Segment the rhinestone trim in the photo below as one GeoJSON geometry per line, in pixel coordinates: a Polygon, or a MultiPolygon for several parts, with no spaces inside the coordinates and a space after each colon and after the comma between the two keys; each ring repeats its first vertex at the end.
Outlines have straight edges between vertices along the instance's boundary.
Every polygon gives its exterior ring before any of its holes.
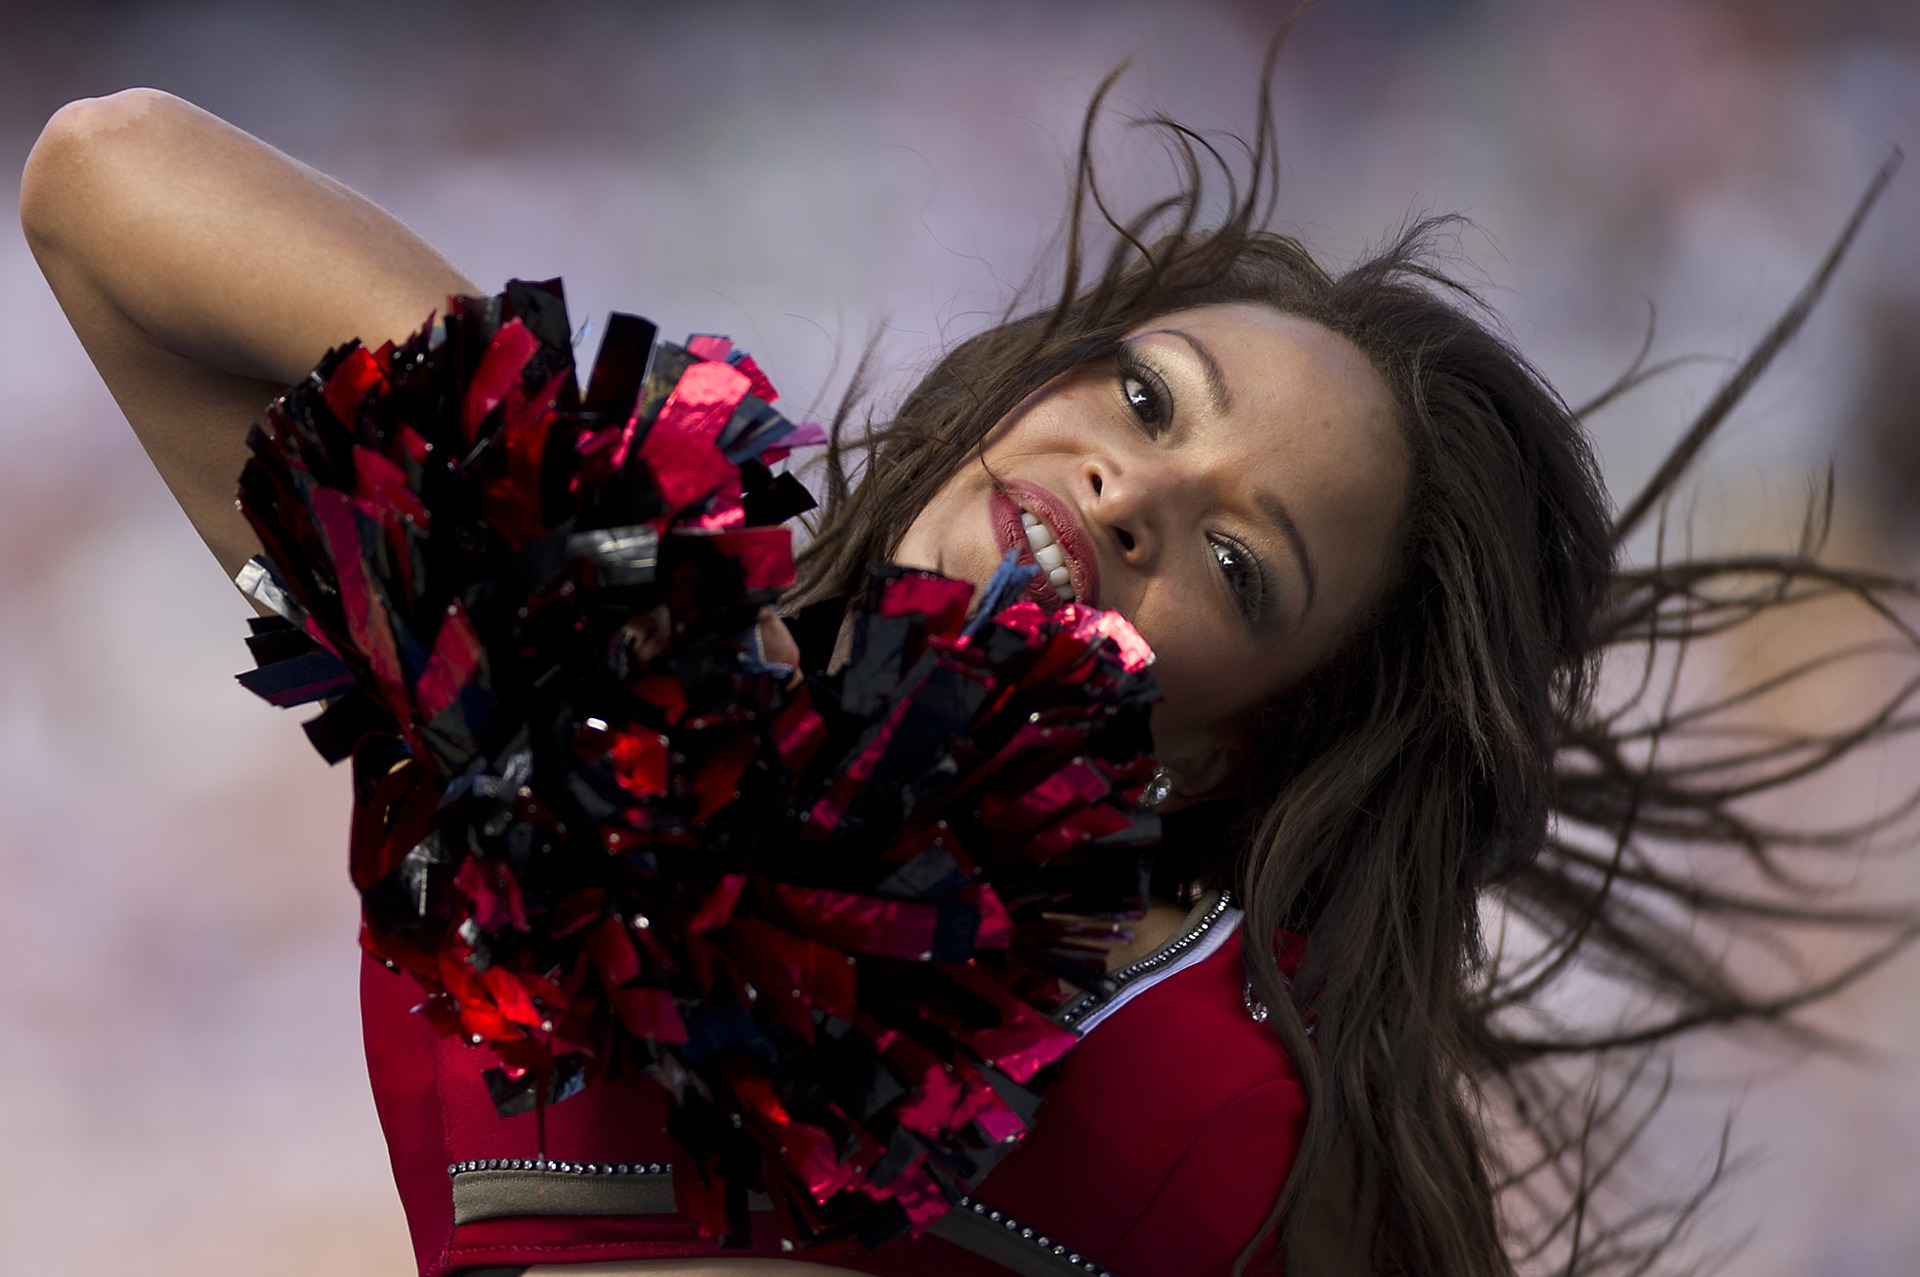
{"type": "Polygon", "coordinates": [[[564,1162],[541,1158],[495,1158],[470,1160],[453,1163],[449,1168],[450,1175],[487,1171],[525,1171],[594,1176],[653,1176],[671,1174],[673,1164],[666,1162],[634,1163],[586,1163],[564,1162]]]}
{"type": "Polygon", "coordinates": [[[1145,957],[1107,974],[1100,989],[1081,994],[1055,1015],[1055,1021],[1063,1027],[1073,1029],[1135,981],[1173,963],[1204,938],[1233,906],[1230,893],[1220,892],[1212,904],[1190,929],[1145,957]]]}
{"type": "Polygon", "coordinates": [[[1065,1245],[1021,1223],[1012,1216],[989,1207],[984,1203],[963,1195],[959,1200],[956,1209],[963,1209],[1002,1227],[1010,1234],[1030,1243],[1042,1251],[1093,1277],[1115,1277],[1115,1275],[1090,1258],[1070,1249],[1065,1245]]]}

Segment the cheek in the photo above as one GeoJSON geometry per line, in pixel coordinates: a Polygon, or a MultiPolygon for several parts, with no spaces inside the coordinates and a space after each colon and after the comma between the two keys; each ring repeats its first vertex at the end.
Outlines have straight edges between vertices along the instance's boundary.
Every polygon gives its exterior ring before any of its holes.
{"type": "Polygon", "coordinates": [[[1206,627],[1189,625],[1154,626],[1150,623],[1139,627],[1157,654],[1153,672],[1164,696],[1152,714],[1157,749],[1170,756],[1202,752],[1214,744],[1215,727],[1264,697],[1265,669],[1249,680],[1248,655],[1244,644],[1225,642],[1206,627]],[[1230,678],[1223,671],[1235,671],[1230,678]]]}
{"type": "Polygon", "coordinates": [[[1164,696],[1153,712],[1154,743],[1163,756],[1197,755],[1228,744],[1237,734],[1231,726],[1256,706],[1284,692],[1314,667],[1330,645],[1327,636],[1311,633],[1286,635],[1262,642],[1214,627],[1175,623],[1156,625],[1150,620],[1138,627],[1157,653],[1153,672],[1164,696]]]}
{"type": "Polygon", "coordinates": [[[960,521],[962,479],[958,477],[949,480],[916,516],[894,550],[892,561],[906,567],[932,571],[964,572],[964,566],[953,563],[957,526],[960,521]]]}
{"type": "Polygon", "coordinates": [[[892,561],[907,567],[936,571],[938,564],[938,535],[934,532],[940,502],[937,496],[935,501],[922,509],[894,549],[892,561]]]}

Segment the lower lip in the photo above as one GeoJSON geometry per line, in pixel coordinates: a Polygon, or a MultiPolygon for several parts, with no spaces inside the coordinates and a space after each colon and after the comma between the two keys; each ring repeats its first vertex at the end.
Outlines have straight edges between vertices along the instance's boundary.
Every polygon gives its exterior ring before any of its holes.
{"type": "MultiPolygon", "coordinates": [[[[1009,549],[1018,550],[1017,563],[1039,567],[1032,551],[1022,518],[1022,509],[997,487],[990,495],[989,508],[994,534],[1003,555],[1009,549]]],[[[1065,605],[1066,601],[1053,586],[1046,572],[1043,568],[1029,580],[1025,588],[1028,597],[1050,612],[1065,605]]]]}

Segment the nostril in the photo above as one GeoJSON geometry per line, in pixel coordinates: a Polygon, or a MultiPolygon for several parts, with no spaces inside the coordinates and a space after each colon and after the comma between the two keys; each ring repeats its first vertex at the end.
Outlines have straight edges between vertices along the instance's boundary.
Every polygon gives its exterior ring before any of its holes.
{"type": "Polygon", "coordinates": [[[1135,540],[1132,535],[1125,530],[1116,528],[1115,533],[1116,537],[1124,551],[1131,552],[1135,549],[1135,540]]]}
{"type": "Polygon", "coordinates": [[[1091,483],[1092,491],[1095,496],[1101,496],[1103,488],[1103,482],[1098,474],[1093,474],[1090,479],[1091,483]]]}

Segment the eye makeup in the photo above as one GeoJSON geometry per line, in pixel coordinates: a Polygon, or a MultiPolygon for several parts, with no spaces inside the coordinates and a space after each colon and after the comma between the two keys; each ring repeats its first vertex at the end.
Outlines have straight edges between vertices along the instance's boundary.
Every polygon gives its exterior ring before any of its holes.
{"type": "MultiPolygon", "coordinates": [[[[1114,379],[1123,404],[1151,440],[1160,441],[1172,429],[1175,419],[1175,398],[1167,378],[1149,357],[1134,347],[1135,338],[1114,351],[1114,379]]],[[[1261,629],[1271,618],[1271,574],[1261,553],[1240,539],[1221,532],[1206,532],[1205,540],[1234,604],[1250,628],[1261,629]]],[[[1217,416],[1228,410],[1231,402],[1217,364],[1196,339],[1175,329],[1162,332],[1184,340],[1204,366],[1207,394],[1217,416]]]]}

